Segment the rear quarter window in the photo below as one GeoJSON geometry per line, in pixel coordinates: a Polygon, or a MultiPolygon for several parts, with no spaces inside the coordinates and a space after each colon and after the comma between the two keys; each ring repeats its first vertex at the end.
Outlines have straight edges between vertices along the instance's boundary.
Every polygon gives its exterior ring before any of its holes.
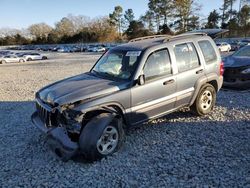
{"type": "Polygon", "coordinates": [[[211,43],[207,40],[202,40],[204,41],[199,41],[198,43],[200,47],[205,60],[206,64],[209,64],[215,62],[217,60],[217,56],[213,47],[211,43]]]}

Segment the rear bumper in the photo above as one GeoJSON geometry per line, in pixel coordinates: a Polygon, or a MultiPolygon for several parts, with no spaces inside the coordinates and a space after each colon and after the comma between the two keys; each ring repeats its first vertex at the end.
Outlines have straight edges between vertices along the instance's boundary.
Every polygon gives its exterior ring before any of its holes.
{"type": "Polygon", "coordinates": [[[78,143],[71,141],[71,140],[68,135],[66,129],[63,127],[59,127],[47,128],[43,122],[41,120],[37,112],[36,112],[32,114],[31,119],[34,125],[47,135],[47,141],[52,151],[54,151],[56,155],[64,161],[66,161],[70,159],[72,157],[77,154],[79,148],[78,143]]]}

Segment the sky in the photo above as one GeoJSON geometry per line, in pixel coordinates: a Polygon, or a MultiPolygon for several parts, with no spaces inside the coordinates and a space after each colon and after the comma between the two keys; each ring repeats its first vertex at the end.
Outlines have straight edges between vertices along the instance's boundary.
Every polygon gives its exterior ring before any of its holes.
{"type": "MultiPolygon", "coordinates": [[[[123,10],[127,10],[128,8],[132,8],[135,14],[135,17],[138,18],[143,14],[144,14],[148,7],[147,6],[148,0],[0,0],[0,28],[9,28],[24,29],[32,24],[44,22],[52,26],[58,21],[69,14],[89,16],[91,18],[107,15],[113,11],[115,6],[119,5],[123,7],[123,10]]],[[[214,9],[218,9],[222,4],[222,0],[198,0],[196,1],[202,5],[201,16],[206,16],[214,9]]],[[[234,8],[238,10],[239,4],[239,0],[237,0],[234,8]]]]}

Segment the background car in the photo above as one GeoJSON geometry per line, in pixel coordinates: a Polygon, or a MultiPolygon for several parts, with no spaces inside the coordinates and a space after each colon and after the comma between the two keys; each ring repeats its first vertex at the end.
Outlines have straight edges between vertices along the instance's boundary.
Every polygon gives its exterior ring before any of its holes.
{"type": "Polygon", "coordinates": [[[217,42],[216,44],[220,52],[229,52],[231,49],[231,45],[225,42],[217,42]]]}
{"type": "Polygon", "coordinates": [[[241,42],[236,41],[234,42],[230,42],[231,49],[232,51],[236,51],[240,49],[242,47],[240,43],[241,42]]]}
{"type": "Polygon", "coordinates": [[[47,59],[47,56],[42,55],[38,53],[28,53],[23,56],[26,61],[39,60],[43,60],[47,59]]]}
{"type": "Polygon", "coordinates": [[[243,47],[233,54],[223,59],[224,63],[224,79],[223,86],[226,87],[237,88],[246,89],[250,88],[250,45],[243,47]]]}
{"type": "Polygon", "coordinates": [[[22,63],[20,62],[25,62],[25,59],[21,57],[15,56],[17,55],[9,54],[11,55],[6,55],[1,58],[0,59],[1,64],[10,63],[14,63],[19,62],[22,63]]]}

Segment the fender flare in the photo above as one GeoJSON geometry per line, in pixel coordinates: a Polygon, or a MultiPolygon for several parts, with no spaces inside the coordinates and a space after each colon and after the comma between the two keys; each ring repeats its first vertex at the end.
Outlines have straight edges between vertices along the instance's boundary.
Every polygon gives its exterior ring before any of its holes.
{"type": "Polygon", "coordinates": [[[197,97],[198,94],[203,85],[210,82],[215,81],[217,85],[217,86],[216,90],[218,91],[221,87],[222,83],[221,85],[219,77],[217,74],[213,73],[202,77],[198,80],[197,81],[195,84],[195,89],[192,99],[190,101],[190,106],[192,105],[197,97]]]}

